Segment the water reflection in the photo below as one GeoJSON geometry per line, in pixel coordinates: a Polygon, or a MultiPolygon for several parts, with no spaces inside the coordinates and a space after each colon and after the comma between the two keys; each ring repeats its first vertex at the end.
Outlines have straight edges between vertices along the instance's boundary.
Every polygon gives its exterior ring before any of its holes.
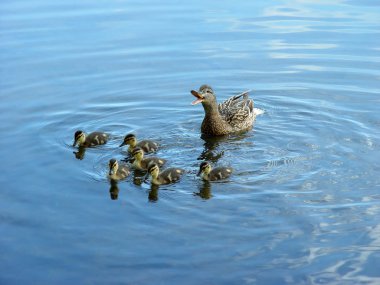
{"type": "Polygon", "coordinates": [[[150,190],[148,194],[148,198],[149,202],[157,202],[158,200],[158,192],[159,186],[154,184],[152,184],[150,190]]]}
{"type": "Polygon", "coordinates": [[[111,200],[117,200],[118,198],[119,192],[119,188],[117,182],[114,180],[110,180],[110,184],[111,186],[109,191],[111,200]]]}
{"type": "Polygon", "coordinates": [[[133,173],[133,183],[138,186],[142,186],[140,185],[145,181],[146,177],[146,172],[139,170],[134,170],[133,173]]]}
{"type": "Polygon", "coordinates": [[[203,160],[210,161],[215,163],[216,162],[224,155],[224,151],[219,151],[218,148],[221,142],[228,140],[229,136],[216,137],[212,137],[205,135],[202,134],[201,138],[205,141],[204,145],[204,149],[197,159],[199,160],[203,160]]]}
{"type": "Polygon", "coordinates": [[[207,200],[211,198],[212,197],[211,188],[211,183],[208,181],[201,181],[199,188],[199,192],[195,192],[194,195],[201,197],[203,199],[207,200]]]}
{"type": "Polygon", "coordinates": [[[73,151],[74,155],[75,155],[76,159],[83,160],[83,159],[85,155],[86,148],[82,146],[78,147],[77,151],[73,151]]]}

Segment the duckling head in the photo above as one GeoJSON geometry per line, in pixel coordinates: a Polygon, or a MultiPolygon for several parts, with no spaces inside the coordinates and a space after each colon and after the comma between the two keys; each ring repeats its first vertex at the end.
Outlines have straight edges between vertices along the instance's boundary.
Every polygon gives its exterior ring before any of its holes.
{"type": "Polygon", "coordinates": [[[159,173],[159,168],[157,164],[152,163],[152,165],[151,163],[148,167],[148,174],[150,174],[153,178],[157,178],[157,177],[159,173]]]}
{"type": "Polygon", "coordinates": [[[197,98],[196,100],[192,102],[192,105],[195,105],[199,103],[202,103],[203,106],[211,105],[212,103],[216,102],[216,97],[212,88],[208,85],[202,85],[199,89],[199,91],[191,90],[191,94],[197,98]]]}
{"type": "Polygon", "coordinates": [[[138,161],[141,161],[142,160],[144,156],[144,152],[140,147],[136,147],[133,151],[132,154],[134,158],[138,161]]]}
{"type": "Polygon", "coordinates": [[[109,162],[109,175],[111,176],[117,173],[118,167],[118,163],[116,159],[111,159],[109,162]]]}
{"type": "Polygon", "coordinates": [[[197,175],[198,176],[202,174],[204,175],[208,175],[211,171],[211,165],[207,162],[202,162],[200,165],[199,171],[197,175]]]}
{"type": "Polygon", "coordinates": [[[74,140],[73,147],[75,147],[78,143],[78,146],[82,146],[80,145],[84,144],[85,140],[86,140],[86,136],[84,132],[80,130],[79,130],[75,132],[74,136],[74,140]]]}
{"type": "Polygon", "coordinates": [[[118,147],[121,147],[125,145],[129,145],[133,147],[135,146],[137,142],[136,141],[136,136],[133,134],[127,134],[124,138],[124,139],[123,143],[118,147]]]}

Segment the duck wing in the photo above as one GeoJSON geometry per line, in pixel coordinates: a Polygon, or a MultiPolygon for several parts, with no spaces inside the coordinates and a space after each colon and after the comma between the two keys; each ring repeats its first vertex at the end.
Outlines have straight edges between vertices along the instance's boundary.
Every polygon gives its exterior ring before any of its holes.
{"type": "Polygon", "coordinates": [[[246,91],[238,95],[232,97],[223,102],[218,105],[218,109],[223,118],[233,127],[238,127],[244,124],[245,121],[250,120],[253,115],[254,104],[252,99],[249,98],[249,91],[246,91]]]}

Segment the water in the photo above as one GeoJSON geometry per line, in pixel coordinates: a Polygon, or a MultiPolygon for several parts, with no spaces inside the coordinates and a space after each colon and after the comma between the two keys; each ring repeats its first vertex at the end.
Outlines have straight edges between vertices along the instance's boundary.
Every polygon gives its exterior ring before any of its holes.
{"type": "Polygon", "coordinates": [[[2,169],[0,199],[0,284],[343,284],[380,284],[380,166],[379,159],[380,137],[379,95],[380,91],[380,9],[378,1],[254,1],[193,1],[187,4],[169,0],[157,2],[123,1],[65,1],[61,3],[42,0],[4,1],[0,4],[0,117],[2,169]],[[169,160],[169,165],[186,168],[186,174],[180,183],[155,189],[133,177],[112,187],[105,177],[109,158],[125,158],[125,151],[118,147],[124,135],[135,132],[139,138],[155,138],[162,146],[157,155],[169,160]],[[188,92],[205,83],[213,86],[220,101],[250,88],[256,107],[265,111],[257,120],[253,131],[218,140],[202,140],[199,130],[203,114],[202,106],[190,106],[193,97],[188,92]],[[76,159],[71,146],[76,129],[88,131],[102,130],[113,134],[107,146],[87,150],[82,160],[76,159]],[[230,165],[236,170],[229,181],[205,185],[195,175],[202,160],[209,160],[215,165],[230,165]]]}

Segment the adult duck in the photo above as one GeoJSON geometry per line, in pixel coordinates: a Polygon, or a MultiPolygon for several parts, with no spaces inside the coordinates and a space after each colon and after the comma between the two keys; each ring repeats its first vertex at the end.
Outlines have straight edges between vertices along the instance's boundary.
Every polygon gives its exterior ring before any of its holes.
{"type": "Polygon", "coordinates": [[[238,95],[234,96],[219,104],[217,102],[215,94],[212,88],[207,85],[202,85],[199,89],[199,91],[191,90],[191,94],[197,98],[191,105],[202,103],[205,113],[205,115],[201,127],[201,132],[206,135],[217,136],[225,135],[238,132],[246,131],[252,128],[256,115],[254,111],[254,105],[253,100],[249,98],[248,92],[244,92],[238,95]]]}

